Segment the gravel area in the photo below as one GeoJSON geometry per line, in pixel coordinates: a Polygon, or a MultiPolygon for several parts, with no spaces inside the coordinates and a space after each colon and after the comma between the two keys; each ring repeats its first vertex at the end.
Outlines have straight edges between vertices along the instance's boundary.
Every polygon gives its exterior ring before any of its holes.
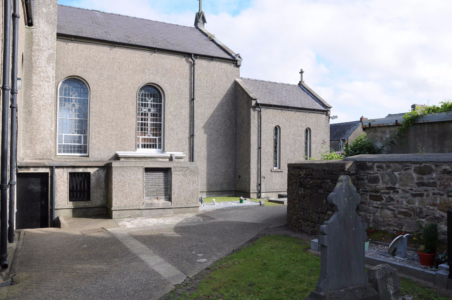
{"type": "Polygon", "coordinates": [[[437,271],[432,267],[422,266],[419,261],[419,258],[417,252],[411,251],[407,251],[407,259],[403,259],[391,256],[388,253],[388,247],[386,246],[373,244],[371,243],[368,250],[365,254],[366,256],[385,260],[389,262],[393,262],[407,266],[412,267],[423,269],[431,271],[437,271]]]}
{"type": "Polygon", "coordinates": [[[240,203],[240,201],[217,202],[215,203],[204,203],[200,208],[201,212],[203,210],[209,210],[226,208],[237,207],[255,206],[259,206],[260,204],[259,202],[255,202],[250,200],[245,200],[244,203],[240,203]]]}

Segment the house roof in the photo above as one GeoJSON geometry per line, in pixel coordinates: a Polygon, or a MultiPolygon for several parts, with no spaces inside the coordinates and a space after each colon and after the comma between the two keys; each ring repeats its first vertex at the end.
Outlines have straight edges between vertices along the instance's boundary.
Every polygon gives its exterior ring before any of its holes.
{"type": "Polygon", "coordinates": [[[194,27],[182,26],[149,20],[114,14],[60,5],[58,5],[58,17],[57,34],[75,37],[80,37],[111,42],[152,48],[160,50],[165,50],[218,58],[229,59],[235,59],[232,53],[228,53],[215,43],[214,39],[206,36],[205,30],[201,31],[194,27]]]}
{"type": "Polygon", "coordinates": [[[252,98],[256,99],[262,105],[268,105],[286,107],[315,110],[327,111],[331,106],[322,99],[304,84],[294,85],[272,82],[243,78],[242,78],[240,80],[245,87],[244,88],[252,98]]]}
{"type": "Polygon", "coordinates": [[[330,124],[330,139],[331,141],[342,140],[348,139],[353,133],[360,125],[360,121],[354,121],[352,122],[346,122],[342,123],[330,124]]]}
{"type": "MultiPolygon", "coordinates": [[[[376,119],[369,119],[363,121],[363,128],[373,127],[396,126],[403,124],[403,118],[406,113],[400,113],[398,114],[391,114],[384,118],[376,119]]],[[[421,116],[415,123],[425,123],[444,122],[448,122],[452,121],[452,113],[437,113],[425,115],[421,116]]]]}

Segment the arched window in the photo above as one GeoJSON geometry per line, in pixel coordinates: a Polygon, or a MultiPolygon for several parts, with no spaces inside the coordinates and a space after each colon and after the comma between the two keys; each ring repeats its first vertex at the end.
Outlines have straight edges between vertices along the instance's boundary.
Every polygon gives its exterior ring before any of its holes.
{"type": "Polygon", "coordinates": [[[163,150],[163,110],[164,108],[162,95],[158,89],[148,85],[141,88],[138,94],[137,117],[137,149],[142,150],[160,152],[163,150]]]}
{"type": "Polygon", "coordinates": [[[311,129],[309,128],[308,127],[305,131],[305,154],[306,160],[309,160],[311,157],[311,129]]]}
{"type": "Polygon", "coordinates": [[[87,85],[82,80],[75,78],[69,78],[62,82],[59,89],[58,102],[58,131],[57,154],[62,155],[71,155],[88,156],[88,151],[89,116],[89,90],[87,85]]]}
{"type": "Polygon", "coordinates": [[[280,134],[280,128],[279,126],[275,126],[274,129],[274,160],[273,158],[274,164],[274,169],[280,169],[280,148],[281,150],[280,141],[281,141],[280,134]]]}

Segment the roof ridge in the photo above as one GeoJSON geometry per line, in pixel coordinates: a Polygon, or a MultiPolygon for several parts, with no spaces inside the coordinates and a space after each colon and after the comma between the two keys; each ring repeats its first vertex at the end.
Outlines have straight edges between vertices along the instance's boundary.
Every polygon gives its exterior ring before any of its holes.
{"type": "Polygon", "coordinates": [[[270,81],[266,80],[254,79],[244,77],[240,77],[240,79],[244,79],[248,80],[264,82],[277,84],[293,86],[300,86],[297,84],[293,84],[278,82],[270,81]]]}
{"type": "Polygon", "coordinates": [[[78,7],[60,4],[57,5],[59,6],[68,7],[70,8],[88,11],[97,12],[101,13],[106,14],[124,17],[131,18],[135,19],[148,21],[165,24],[188,28],[196,29],[195,27],[170,23],[159,21],[148,19],[125,15],[114,13],[107,12],[93,9],[82,8],[78,7]]]}

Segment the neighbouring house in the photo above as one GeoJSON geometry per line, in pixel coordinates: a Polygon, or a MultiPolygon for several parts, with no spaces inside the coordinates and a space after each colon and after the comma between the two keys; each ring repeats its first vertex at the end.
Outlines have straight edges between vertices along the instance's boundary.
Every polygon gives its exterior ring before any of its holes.
{"type": "Polygon", "coordinates": [[[329,138],[329,118],[331,106],[306,85],[302,78],[299,84],[292,85],[240,78],[242,58],[205,29],[206,18],[202,9],[197,13],[193,28],[114,14],[59,5],[56,0],[21,1],[19,37],[19,76],[22,84],[18,97],[17,202],[16,228],[48,227],[56,216],[85,216],[103,214],[116,218],[151,216],[162,210],[182,212],[199,210],[199,196],[221,196],[273,197],[287,191],[287,163],[306,159],[321,149],[322,142],[329,138]]]}
{"type": "MultiPolygon", "coordinates": [[[[405,137],[393,146],[388,146],[385,151],[387,154],[426,153],[452,153],[452,142],[449,137],[452,135],[452,114],[448,113],[436,113],[420,117],[409,129],[406,133],[405,137]]],[[[370,119],[362,118],[362,125],[364,132],[368,134],[377,147],[381,147],[389,137],[397,132],[404,121],[404,115],[407,113],[400,113],[396,114],[390,114],[384,118],[376,119],[370,119]]],[[[422,106],[414,104],[412,110],[418,109],[422,106]]]]}
{"type": "Polygon", "coordinates": [[[340,151],[352,141],[358,137],[363,131],[362,126],[360,121],[355,121],[351,122],[347,122],[332,124],[330,126],[330,148],[336,151],[340,151]]]}

